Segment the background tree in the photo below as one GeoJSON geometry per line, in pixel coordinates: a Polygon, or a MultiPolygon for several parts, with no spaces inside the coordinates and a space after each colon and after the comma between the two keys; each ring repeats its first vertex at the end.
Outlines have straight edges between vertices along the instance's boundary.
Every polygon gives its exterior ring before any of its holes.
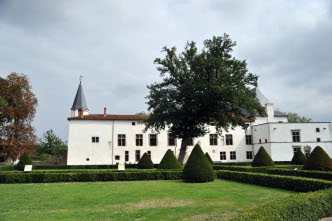
{"type": "Polygon", "coordinates": [[[52,129],[43,133],[42,138],[39,139],[36,151],[38,155],[47,154],[55,156],[67,150],[68,148],[67,144],[59,137],[55,135],[54,131],[52,129]]]}
{"type": "Polygon", "coordinates": [[[144,111],[141,111],[135,114],[136,115],[147,115],[149,114],[144,111]]]}
{"type": "Polygon", "coordinates": [[[208,125],[213,122],[216,127],[217,132],[221,133],[222,129],[227,130],[236,126],[247,128],[245,117],[243,110],[246,109],[252,118],[258,113],[263,114],[264,110],[255,96],[255,94],[250,91],[250,87],[257,86],[257,82],[258,76],[248,72],[246,61],[236,60],[231,54],[232,50],[236,43],[231,40],[227,34],[221,37],[213,37],[212,39],[204,41],[204,48],[199,53],[195,42],[188,42],[183,52],[177,55],[175,47],[171,48],[164,47],[162,51],[166,53],[165,58],[156,58],[154,63],[158,65],[157,69],[163,79],[161,83],[154,83],[148,86],[149,92],[147,104],[150,115],[149,119],[145,121],[145,131],[152,129],[158,132],[161,130],[168,129],[170,134],[175,137],[183,139],[182,140],[178,161],[183,164],[189,139],[202,136],[208,132],[208,125]]]}
{"type": "MultiPolygon", "coordinates": [[[[1,112],[8,104],[8,103],[4,98],[0,96],[0,114],[1,112]]],[[[5,79],[4,79],[0,77],[0,85],[3,85],[5,83],[5,79]]]]}
{"type": "Polygon", "coordinates": [[[312,119],[311,118],[303,117],[302,117],[295,113],[289,113],[291,112],[287,113],[288,117],[286,118],[288,118],[288,122],[293,123],[305,123],[312,122],[312,119]]]}
{"type": "Polygon", "coordinates": [[[31,89],[31,85],[27,76],[23,74],[12,73],[5,78],[0,80],[0,96],[6,101],[7,105],[0,113],[0,139],[5,140],[6,144],[3,148],[3,153],[7,158],[16,159],[24,152],[33,153],[36,146],[36,137],[34,133],[34,129],[31,125],[31,123],[34,118],[38,101],[31,89]]]}

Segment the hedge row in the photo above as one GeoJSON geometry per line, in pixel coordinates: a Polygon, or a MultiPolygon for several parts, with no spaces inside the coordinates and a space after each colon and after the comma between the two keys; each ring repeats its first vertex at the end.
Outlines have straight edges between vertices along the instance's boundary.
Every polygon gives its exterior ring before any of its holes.
{"type": "MultiPolygon", "coordinates": [[[[132,168],[134,169],[127,169],[124,171],[119,171],[116,169],[88,169],[90,170],[84,169],[74,169],[46,170],[32,170],[31,174],[32,173],[92,173],[111,172],[129,172],[136,173],[145,172],[164,171],[181,171],[183,170],[175,169],[136,169],[132,168]]],[[[25,173],[22,171],[14,170],[12,171],[0,171],[0,174],[6,174],[21,173],[25,173]]]]}
{"type": "Polygon", "coordinates": [[[15,169],[15,166],[11,165],[9,166],[0,166],[0,171],[10,171],[15,169]]]}
{"type": "Polygon", "coordinates": [[[224,170],[233,171],[244,172],[261,173],[266,173],[266,167],[256,167],[240,166],[233,166],[217,165],[213,165],[213,169],[216,170],[224,170]]]}
{"type": "Polygon", "coordinates": [[[320,179],[332,181],[332,172],[324,171],[314,171],[302,170],[298,170],[284,169],[280,169],[268,168],[267,171],[268,174],[284,175],[289,176],[293,176],[311,178],[320,179]]]}
{"type": "Polygon", "coordinates": [[[125,181],[148,180],[167,180],[182,179],[182,171],[151,171],[147,172],[145,171],[143,172],[103,172],[81,173],[82,172],[74,173],[14,173],[0,174],[0,183],[43,183],[66,182],[84,182],[107,181],[125,181]]]}
{"type": "MultiPolygon", "coordinates": [[[[252,164],[252,162],[223,162],[219,163],[214,163],[214,165],[221,165],[236,166],[251,166],[252,164]]],[[[275,165],[292,165],[292,162],[290,161],[274,161],[275,165]]]]}
{"type": "Polygon", "coordinates": [[[294,195],[284,198],[276,200],[258,207],[252,209],[232,219],[234,221],[249,221],[253,220],[270,221],[280,221],[284,220],[303,221],[303,220],[310,221],[316,221],[322,218],[332,216],[332,189],[330,189],[307,193],[302,193],[294,195]]]}
{"type": "Polygon", "coordinates": [[[216,176],[219,178],[231,180],[246,183],[265,186],[290,190],[300,192],[304,192],[315,191],[330,188],[332,187],[332,182],[323,180],[308,178],[297,177],[287,176],[274,175],[254,173],[244,172],[226,171],[221,170],[216,172],[216,176]]]}

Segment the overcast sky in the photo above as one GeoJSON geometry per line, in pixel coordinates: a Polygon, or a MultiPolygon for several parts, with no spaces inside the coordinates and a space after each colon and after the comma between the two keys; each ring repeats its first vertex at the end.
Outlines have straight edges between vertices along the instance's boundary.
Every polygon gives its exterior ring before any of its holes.
{"type": "Polygon", "coordinates": [[[83,75],[83,87],[90,113],[103,113],[103,106],[107,106],[109,114],[132,114],[147,109],[145,97],[149,92],[145,86],[161,79],[153,62],[156,57],[162,57],[161,48],[165,46],[175,46],[181,51],[187,41],[195,41],[201,48],[203,40],[227,33],[238,44],[233,54],[237,58],[247,60],[249,71],[259,75],[259,87],[263,94],[283,112],[295,112],[311,118],[315,121],[332,121],[332,6],[330,1],[248,0],[238,1],[234,0],[216,1],[211,0],[191,1],[184,0],[172,1],[134,1],[100,1],[65,0],[67,1],[24,0],[8,1],[0,0],[0,76],[5,77],[12,72],[24,73],[29,76],[34,91],[39,101],[34,124],[38,136],[48,129],[53,129],[62,139],[67,139],[70,111],[79,82],[79,74],[83,75]]]}

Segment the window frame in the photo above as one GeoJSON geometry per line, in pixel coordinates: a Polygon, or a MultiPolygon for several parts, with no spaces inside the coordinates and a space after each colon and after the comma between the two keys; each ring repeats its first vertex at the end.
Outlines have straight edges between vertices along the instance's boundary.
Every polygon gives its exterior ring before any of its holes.
{"type": "Polygon", "coordinates": [[[301,143],[301,131],[299,130],[291,130],[292,140],[293,143],[301,143]],[[298,133],[298,135],[297,135],[293,133],[298,133]]]}
{"type": "Polygon", "coordinates": [[[126,146],[126,134],[118,134],[118,146],[126,146]]]}
{"type": "Polygon", "coordinates": [[[141,153],[140,150],[136,150],[135,153],[135,161],[138,162],[139,161],[141,157],[141,153]],[[138,156],[139,156],[139,157],[138,158],[138,156]]]}
{"type": "Polygon", "coordinates": [[[252,160],[253,158],[253,151],[246,151],[246,156],[247,160],[252,160]]]}
{"type": "Polygon", "coordinates": [[[218,144],[218,134],[209,134],[210,147],[211,146],[217,146],[218,144]]]}
{"type": "Polygon", "coordinates": [[[149,146],[158,146],[157,134],[149,134],[149,146]],[[155,136],[155,144],[154,144],[150,141],[152,141],[152,136],[155,136]]]}
{"type": "Polygon", "coordinates": [[[230,151],[230,160],[237,160],[236,159],[236,151],[230,151]],[[234,159],[232,159],[232,158],[233,158],[234,159]]]}
{"type": "Polygon", "coordinates": [[[93,136],[95,137],[91,137],[93,138],[91,139],[92,143],[99,143],[99,137],[93,136]]]}
{"type": "Polygon", "coordinates": [[[136,146],[143,146],[143,134],[136,134],[135,137],[135,142],[136,146]]]}
{"type": "Polygon", "coordinates": [[[125,151],[125,162],[128,162],[129,160],[129,151],[125,151]]]}
{"type": "Polygon", "coordinates": [[[225,134],[226,144],[226,146],[232,146],[233,144],[233,135],[231,134],[225,134]]]}
{"type": "Polygon", "coordinates": [[[220,151],[220,160],[226,160],[227,160],[227,156],[226,151],[220,151]],[[225,159],[223,159],[223,158],[224,158],[225,159]]]}
{"type": "Polygon", "coordinates": [[[252,145],[252,135],[245,135],[246,145],[252,145]]]}
{"type": "Polygon", "coordinates": [[[176,142],[177,144],[176,139],[175,137],[170,135],[169,133],[168,135],[168,139],[167,143],[168,141],[168,146],[176,146],[176,142]],[[174,144],[171,144],[170,140],[173,140],[174,144]]]}

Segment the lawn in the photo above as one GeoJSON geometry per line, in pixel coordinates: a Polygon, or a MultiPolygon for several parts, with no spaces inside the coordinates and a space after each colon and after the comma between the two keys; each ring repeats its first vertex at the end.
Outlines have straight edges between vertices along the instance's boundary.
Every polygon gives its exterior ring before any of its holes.
{"type": "Polygon", "coordinates": [[[209,220],[213,219],[226,220],[232,216],[260,204],[282,197],[288,196],[294,192],[217,179],[210,183],[196,184],[184,183],[180,180],[166,181],[148,181],[114,182],[68,183],[34,184],[0,184],[0,220],[54,220],[58,219],[65,220],[209,220]]]}

